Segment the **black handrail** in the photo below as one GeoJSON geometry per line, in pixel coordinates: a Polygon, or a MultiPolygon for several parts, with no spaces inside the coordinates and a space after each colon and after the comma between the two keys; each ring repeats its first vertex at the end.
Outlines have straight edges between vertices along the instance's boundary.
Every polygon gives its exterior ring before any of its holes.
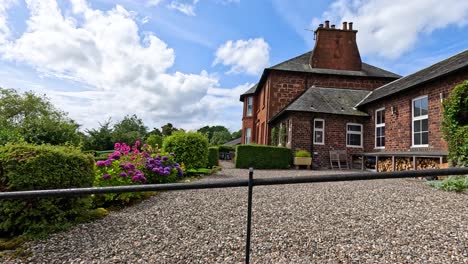
{"type": "Polygon", "coordinates": [[[46,197],[61,197],[82,195],[97,194],[135,192],[160,191],[190,190],[195,189],[208,189],[219,188],[248,187],[247,231],[246,236],[246,249],[245,263],[248,264],[250,260],[251,223],[252,215],[252,204],[253,186],[261,186],[308,183],[350,181],[409,178],[460,175],[468,174],[468,167],[462,168],[437,169],[425,170],[419,170],[392,172],[368,173],[350,173],[338,175],[309,176],[287,177],[265,178],[253,179],[253,168],[249,169],[249,179],[223,180],[206,182],[184,183],[160,184],[135,185],[129,186],[99,187],[81,188],[61,189],[41,190],[0,192],[0,200],[11,199],[26,199],[46,197]]]}

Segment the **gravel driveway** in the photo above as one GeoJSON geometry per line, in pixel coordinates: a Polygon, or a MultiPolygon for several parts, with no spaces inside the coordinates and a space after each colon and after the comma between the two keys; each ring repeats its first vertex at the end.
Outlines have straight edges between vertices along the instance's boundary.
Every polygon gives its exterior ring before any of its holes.
{"type": "MultiPolygon", "coordinates": [[[[257,263],[468,263],[468,195],[432,190],[419,180],[378,180],[363,182],[345,182],[255,187],[253,210],[252,262],[257,263]]],[[[31,253],[28,259],[0,259],[2,263],[19,263],[23,262],[42,263],[242,263],[244,254],[247,189],[243,188],[166,192],[118,212],[113,212],[105,219],[92,223],[80,225],[67,232],[52,235],[48,240],[28,243],[25,247],[31,253]]],[[[273,177],[333,173],[328,171],[259,171],[255,171],[255,177],[273,177]]],[[[203,179],[248,178],[247,170],[224,169],[220,174],[203,179]]]]}

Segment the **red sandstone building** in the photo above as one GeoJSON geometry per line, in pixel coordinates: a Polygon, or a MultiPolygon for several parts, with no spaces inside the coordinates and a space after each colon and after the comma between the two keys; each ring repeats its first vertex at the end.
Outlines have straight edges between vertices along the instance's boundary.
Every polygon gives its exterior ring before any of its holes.
{"type": "Polygon", "coordinates": [[[242,144],[254,143],[268,145],[281,145],[281,141],[293,150],[306,149],[316,154],[316,161],[320,167],[330,167],[329,150],[347,150],[349,162],[353,155],[362,155],[384,159],[392,159],[394,165],[396,158],[404,157],[411,160],[414,168],[418,158],[435,158],[442,163],[447,155],[447,146],[440,131],[442,103],[454,86],[468,79],[468,50],[405,77],[393,73],[362,62],[356,42],[356,32],[352,24],[344,22],[342,29],[337,29],[326,20],[324,25],[320,25],[315,32],[316,42],[313,50],[264,70],[257,84],[241,95],[240,99],[244,104],[242,124],[242,144]],[[284,132],[283,140],[278,136],[278,142],[272,142],[272,133],[273,129],[284,132]]]}

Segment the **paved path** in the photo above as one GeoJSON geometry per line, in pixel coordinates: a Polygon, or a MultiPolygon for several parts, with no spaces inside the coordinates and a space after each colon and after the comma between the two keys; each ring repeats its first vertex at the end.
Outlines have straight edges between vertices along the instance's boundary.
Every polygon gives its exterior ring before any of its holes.
{"type": "MultiPolygon", "coordinates": [[[[377,180],[373,181],[310,184],[258,187],[254,187],[252,254],[252,262],[259,263],[468,263],[468,195],[432,190],[419,180],[377,180]]],[[[51,236],[48,240],[29,243],[27,249],[31,255],[22,262],[43,263],[242,263],[244,254],[247,188],[222,189],[166,192],[118,212],[113,212],[103,220],[78,226],[69,231],[51,236]]],[[[255,171],[255,177],[272,177],[332,173],[326,172],[288,170],[284,171],[255,171]]],[[[208,180],[234,178],[248,178],[247,170],[224,169],[220,174],[203,179],[208,180]]],[[[20,259],[12,260],[0,259],[7,263],[21,263],[20,259]]]]}

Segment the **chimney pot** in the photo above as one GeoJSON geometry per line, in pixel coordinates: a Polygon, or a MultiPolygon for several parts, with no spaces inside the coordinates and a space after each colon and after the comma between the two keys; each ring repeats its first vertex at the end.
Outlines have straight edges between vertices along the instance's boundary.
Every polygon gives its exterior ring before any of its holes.
{"type": "Polygon", "coordinates": [[[331,28],[334,29],[335,29],[335,25],[331,25],[331,28]]]}
{"type": "Polygon", "coordinates": [[[325,23],[325,28],[329,28],[329,20],[326,20],[325,23]]]}
{"type": "Polygon", "coordinates": [[[349,22],[349,30],[353,30],[353,22],[349,22]]]}
{"type": "Polygon", "coordinates": [[[319,28],[323,28],[323,24],[319,24],[319,28]]]}
{"type": "Polygon", "coordinates": [[[347,30],[347,22],[343,22],[343,28],[341,29],[346,30],[347,30]]]}

